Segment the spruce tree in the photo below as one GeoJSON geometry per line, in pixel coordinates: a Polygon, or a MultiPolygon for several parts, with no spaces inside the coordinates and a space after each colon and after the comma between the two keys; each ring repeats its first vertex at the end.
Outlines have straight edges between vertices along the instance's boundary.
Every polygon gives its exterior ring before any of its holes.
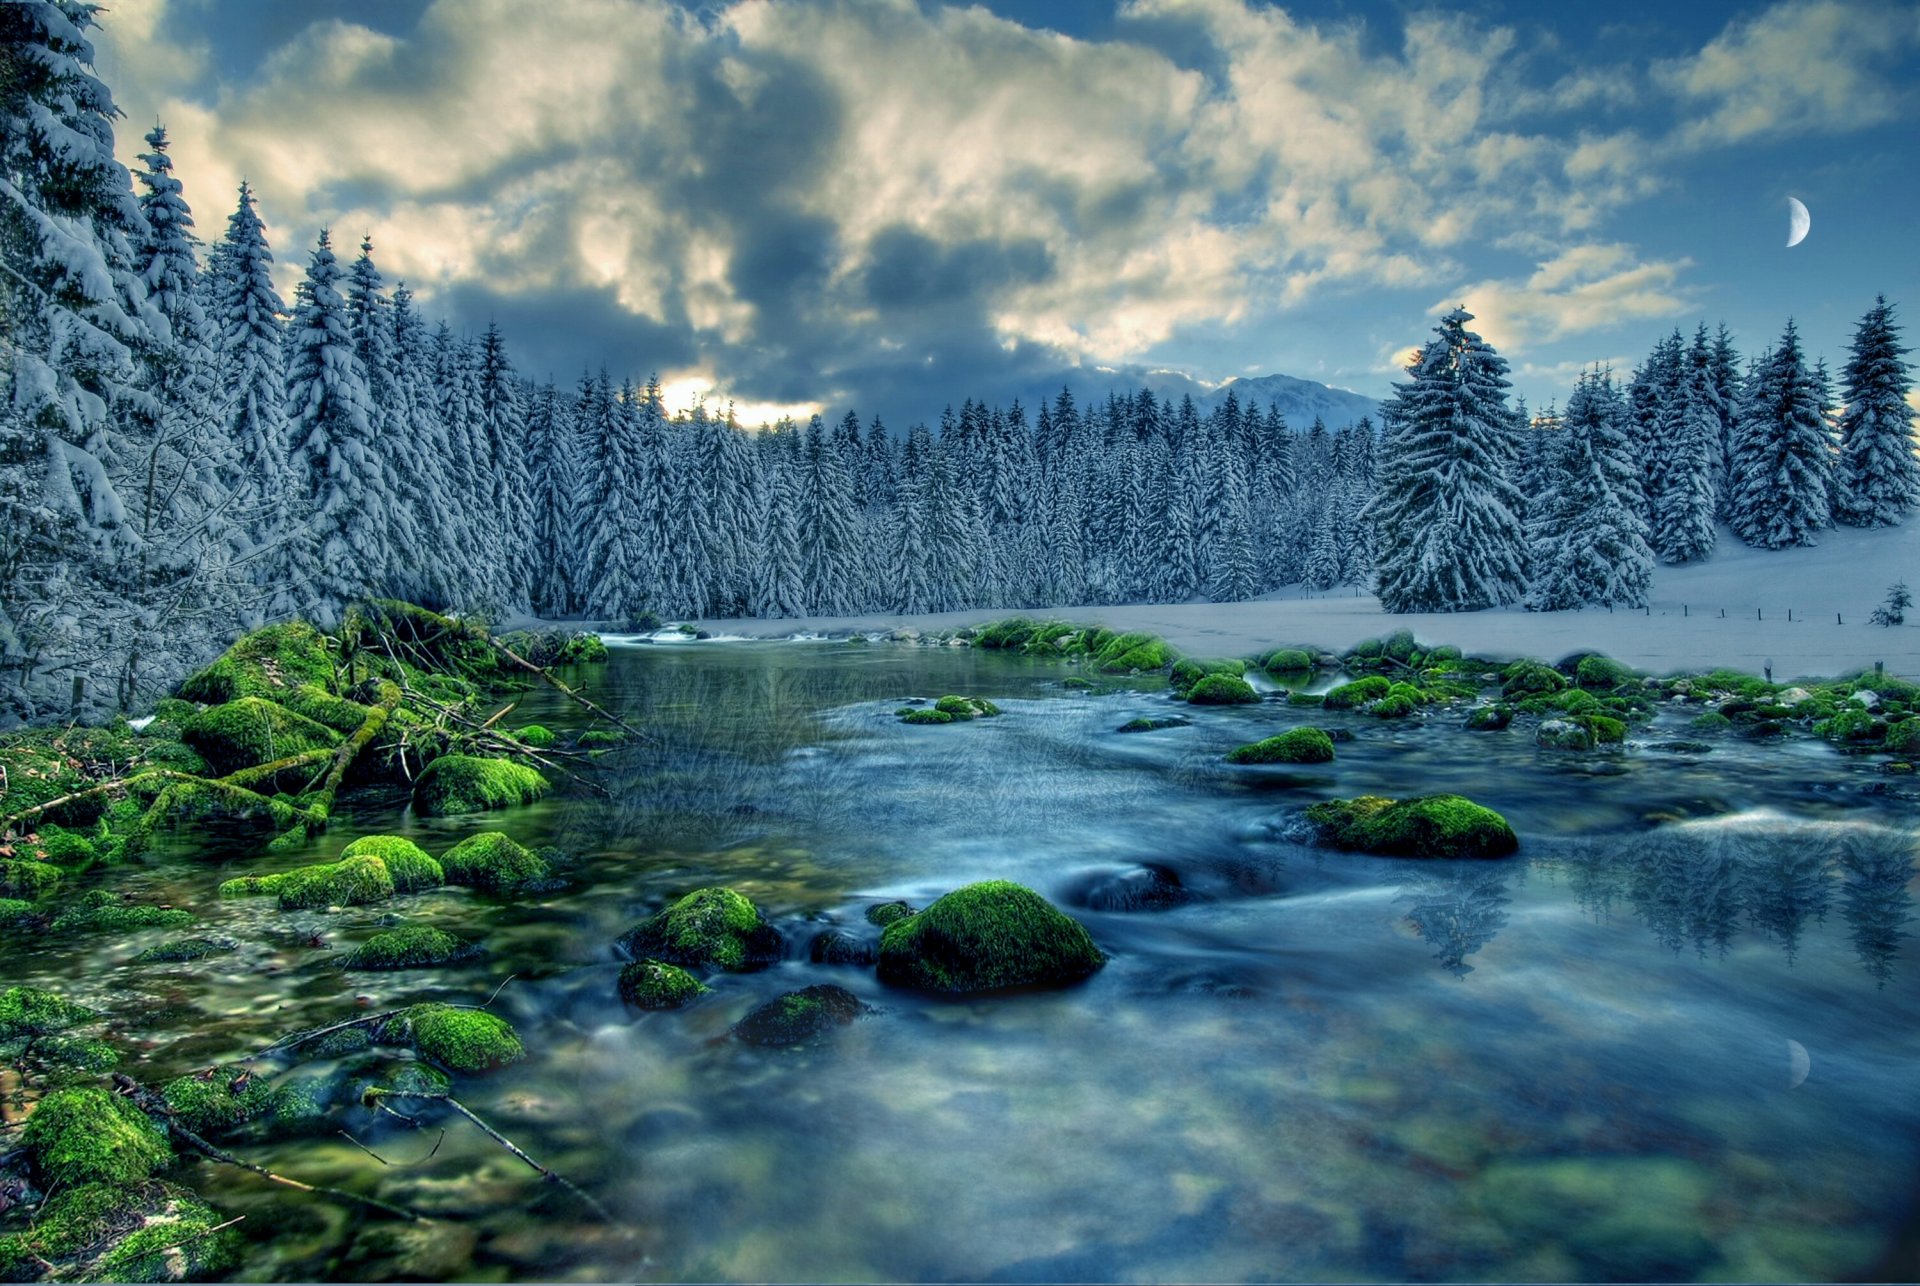
{"type": "Polygon", "coordinates": [[[1849,525],[1866,528],[1901,524],[1920,502],[1920,441],[1916,437],[1914,412],[1907,399],[1912,387],[1908,367],[1891,306],[1881,295],[1857,326],[1843,374],[1845,411],[1841,419],[1841,453],[1837,477],[1836,518],[1849,525]]]}
{"type": "Polygon", "coordinates": [[[583,607],[589,616],[609,620],[619,628],[648,608],[654,586],[641,537],[641,483],[643,468],[639,410],[631,383],[624,384],[617,396],[612,393],[605,370],[582,396],[578,410],[586,452],[586,472],[576,545],[581,551],[583,607]]]}
{"type": "Polygon", "coordinates": [[[235,555],[245,561],[256,584],[271,585],[280,547],[291,535],[291,514],[288,507],[291,446],[285,408],[284,305],[271,279],[273,257],[250,188],[243,182],[219,252],[210,266],[207,293],[214,306],[210,322],[215,341],[215,399],[220,411],[219,435],[225,439],[229,470],[227,478],[235,555]]]}
{"type": "Polygon", "coordinates": [[[1533,610],[1558,610],[1585,605],[1643,607],[1650,587],[1653,558],[1637,503],[1640,475],[1633,462],[1629,412],[1608,374],[1584,373],[1568,402],[1558,437],[1562,453],[1555,491],[1547,497],[1548,512],[1535,522],[1534,581],[1527,603],[1533,610]]]}
{"type": "Polygon", "coordinates": [[[532,488],[526,457],[526,408],[523,388],[515,373],[498,325],[490,322],[479,346],[478,407],[484,436],[488,486],[481,527],[486,534],[488,557],[492,563],[491,596],[500,605],[512,611],[526,611],[534,575],[531,536],[532,488]]]}
{"type": "Polygon", "coordinates": [[[1391,404],[1392,435],[1386,445],[1381,489],[1368,511],[1377,536],[1377,593],[1388,612],[1472,610],[1516,601],[1526,588],[1526,548],[1516,515],[1525,501],[1511,479],[1517,467],[1518,430],[1506,400],[1506,362],[1466,325],[1473,315],[1457,307],[1436,328],[1437,334],[1409,367],[1410,381],[1396,386],[1391,404]]]}
{"type": "Polygon", "coordinates": [[[1661,427],[1669,442],[1663,488],[1653,514],[1651,541],[1656,553],[1667,563],[1682,563],[1702,559],[1712,552],[1717,536],[1715,518],[1719,480],[1725,468],[1721,455],[1723,417],[1713,370],[1713,358],[1703,323],[1696,331],[1691,347],[1682,356],[1678,381],[1674,386],[1671,405],[1661,427]]]}
{"type": "Polygon", "coordinates": [[[1732,465],[1734,492],[1730,522],[1737,535],[1750,545],[1768,548],[1815,544],[1820,530],[1830,525],[1834,444],[1830,427],[1823,416],[1818,381],[1803,357],[1795,327],[1790,320],[1779,346],[1761,364],[1740,408],[1732,465]]]}

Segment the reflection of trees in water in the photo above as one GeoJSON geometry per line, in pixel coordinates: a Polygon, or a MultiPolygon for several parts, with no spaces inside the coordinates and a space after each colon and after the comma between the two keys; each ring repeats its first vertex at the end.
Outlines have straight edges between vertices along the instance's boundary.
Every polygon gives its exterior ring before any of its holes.
{"type": "Polygon", "coordinates": [[[1413,879],[1403,884],[1397,900],[1413,903],[1405,916],[1430,946],[1437,962],[1457,977],[1463,977],[1474,969],[1464,959],[1486,945],[1509,922],[1507,885],[1512,867],[1507,863],[1447,863],[1421,868],[1413,879]]]}
{"type": "Polygon", "coordinates": [[[1624,900],[1660,942],[1676,952],[1689,945],[1704,959],[1710,951],[1723,957],[1742,927],[1779,943],[1791,962],[1809,923],[1824,921],[1838,885],[1842,911],[1863,968],[1883,985],[1889,976],[1913,901],[1907,886],[1914,872],[1915,838],[1902,832],[1851,825],[1777,825],[1679,827],[1616,842],[1579,846],[1571,851],[1568,869],[1571,886],[1584,910],[1602,919],[1624,900]]]}

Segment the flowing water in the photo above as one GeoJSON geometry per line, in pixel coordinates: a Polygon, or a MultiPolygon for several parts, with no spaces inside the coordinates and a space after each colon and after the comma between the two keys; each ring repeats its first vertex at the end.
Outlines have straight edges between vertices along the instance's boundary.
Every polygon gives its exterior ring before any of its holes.
{"type": "MultiPolygon", "coordinates": [[[[1188,710],[1191,726],[1120,736],[1129,717],[1171,712],[1164,691],[1072,692],[1062,666],[973,650],[812,643],[714,643],[627,648],[580,677],[657,741],[603,760],[611,801],[576,790],[489,818],[418,819],[398,796],[361,795],[307,852],[266,857],[242,838],[185,837],[116,882],[196,909],[243,948],[197,965],[131,967],[146,942],[6,944],[0,972],[101,1005],[143,1050],[129,1070],[149,1082],[240,1055],[291,1029],[422,998],[494,1002],[533,1051],[518,1067],[457,1083],[461,1098],[529,1153],[599,1196],[620,1218],[612,1229],[463,1122],[351,1116],[342,1134],[240,1148],[269,1168],[408,1204],[438,1218],[413,1227],[207,1166],[186,1177],[247,1223],[246,1278],[968,1280],[1787,1279],[1910,1275],[1920,1176],[1920,989],[1901,937],[1913,898],[1915,802],[1874,764],[1812,741],[1675,754],[1650,744],[1684,735],[1684,714],[1667,715],[1623,754],[1570,757],[1537,750],[1524,732],[1465,733],[1449,715],[1400,723],[1280,706],[1188,710]],[[1089,983],[1064,991],[948,1001],[883,988],[869,970],[807,964],[805,943],[829,922],[870,934],[861,913],[877,899],[926,900],[984,877],[1024,882],[1080,917],[1111,960],[1089,983]],[[568,888],[513,903],[449,889],[355,912],[290,914],[212,896],[219,879],[330,857],[360,833],[406,833],[432,852],[489,827],[566,850],[568,888]],[[674,895],[711,883],[742,890],[781,927],[790,959],[767,972],[713,978],[714,993],[684,1012],[637,1014],[617,999],[612,939],[674,895]],[[1524,841],[1519,857],[1495,862],[1403,861],[1333,853],[1298,844],[1292,814],[1324,797],[1462,792],[1505,813],[1524,841]],[[878,1011],[811,1048],[763,1051],[725,1039],[730,1024],[762,999],[821,980],[849,986],[878,1011]],[[485,942],[485,958],[451,969],[345,976],[330,961],[394,912],[485,942]],[[1354,732],[1333,765],[1236,769],[1221,762],[1230,747],[1308,720],[1354,732]],[[944,727],[906,727],[892,716],[902,697],[990,696],[1003,717],[944,727]],[[1184,899],[1155,910],[1110,910],[1146,884],[1142,863],[1177,876],[1184,899]]],[[[573,706],[533,692],[509,719],[579,727],[573,706]]]]}

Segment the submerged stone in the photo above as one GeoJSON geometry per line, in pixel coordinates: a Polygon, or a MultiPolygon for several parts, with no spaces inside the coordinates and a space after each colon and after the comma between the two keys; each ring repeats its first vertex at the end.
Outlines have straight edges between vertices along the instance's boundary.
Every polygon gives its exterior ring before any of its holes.
{"type": "Polygon", "coordinates": [[[1504,730],[1510,725],[1513,715],[1512,708],[1502,703],[1477,707],[1469,711],[1463,726],[1469,731],[1483,732],[1504,730]]]}
{"type": "Polygon", "coordinates": [[[948,893],[917,914],[895,922],[883,933],[879,962],[879,978],[893,984],[940,992],[969,993],[1020,987],[1065,985],[1086,978],[1106,962],[1084,927],[1026,887],[1007,881],[989,881],[966,886],[948,893]]]}
{"type": "Polygon", "coordinates": [[[1397,801],[1374,796],[1328,801],[1306,809],[1306,819],[1319,828],[1322,838],[1334,847],[1384,856],[1459,858],[1503,857],[1518,850],[1518,839],[1502,815],[1455,794],[1438,794],[1397,801]]]}
{"type": "Polygon", "coordinates": [[[849,934],[839,929],[828,929],[816,935],[809,944],[809,959],[818,964],[870,966],[878,960],[878,948],[875,942],[849,934]]]}
{"type": "Polygon", "coordinates": [[[539,772],[511,760],[445,754],[433,760],[415,783],[413,799],[416,810],[424,816],[456,815],[491,810],[530,802],[545,794],[550,785],[539,772]]]}
{"type": "Polygon", "coordinates": [[[864,912],[864,917],[868,923],[882,928],[915,913],[915,908],[902,899],[870,905],[864,912]]]}
{"type": "Polygon", "coordinates": [[[150,947],[134,956],[130,963],[139,964],[184,963],[196,961],[218,954],[230,953],[238,948],[239,944],[235,939],[221,936],[188,937],[150,947]]]}
{"type": "Polygon", "coordinates": [[[1115,730],[1120,733],[1136,733],[1190,726],[1191,720],[1178,716],[1152,717],[1141,716],[1130,720],[1115,730]]]}
{"type": "Polygon", "coordinates": [[[616,985],[623,1000],[639,1008],[654,1010],[678,1009],[710,991],[707,987],[681,967],[654,958],[630,962],[621,969],[616,985]]]}
{"type": "Polygon", "coordinates": [[[470,959],[479,952],[477,947],[447,932],[427,926],[412,925],[377,933],[348,953],[341,962],[344,968],[360,970],[385,971],[443,965],[470,959]]]}
{"type": "Polygon", "coordinates": [[[90,890],[55,918],[50,927],[54,933],[121,933],[153,928],[181,928],[193,923],[195,918],[185,910],[127,903],[106,890],[90,890]]]}
{"type": "Polygon", "coordinates": [[[783,953],[782,939],[750,900],[727,888],[704,888],[690,892],[659,913],[638,924],[619,940],[619,947],[634,959],[654,958],[677,965],[739,971],[761,968],[778,961],[783,953]]]}
{"type": "Polygon", "coordinates": [[[1077,896],[1068,898],[1091,910],[1107,912],[1145,912],[1166,910],[1192,902],[1195,896],[1184,887],[1178,874],[1170,868],[1153,864],[1144,864],[1127,871],[1100,874],[1087,881],[1077,896]]]}
{"type": "Polygon", "coordinates": [[[735,1025],[732,1032],[737,1038],[751,1044],[774,1047],[794,1045],[819,1037],[837,1027],[848,1025],[866,1012],[866,1006],[847,989],[831,984],[819,984],[785,994],[754,1009],[735,1025]]]}

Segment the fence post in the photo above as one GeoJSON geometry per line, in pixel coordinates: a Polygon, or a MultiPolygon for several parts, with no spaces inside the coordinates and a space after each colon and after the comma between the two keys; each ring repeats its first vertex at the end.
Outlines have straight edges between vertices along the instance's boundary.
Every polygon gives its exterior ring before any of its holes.
{"type": "Polygon", "coordinates": [[[1841,618],[1841,614],[1837,612],[1836,615],[1836,625],[1844,624],[1841,618]]]}
{"type": "Polygon", "coordinates": [[[1688,605],[1683,604],[1683,618],[1688,617],[1688,605]]]}
{"type": "Polygon", "coordinates": [[[1763,610],[1759,608],[1756,608],[1756,620],[1758,621],[1763,620],[1763,610]]]}
{"type": "Polygon", "coordinates": [[[1793,618],[1792,615],[1792,610],[1790,607],[1787,612],[1787,619],[1790,624],[1793,618]]]}

